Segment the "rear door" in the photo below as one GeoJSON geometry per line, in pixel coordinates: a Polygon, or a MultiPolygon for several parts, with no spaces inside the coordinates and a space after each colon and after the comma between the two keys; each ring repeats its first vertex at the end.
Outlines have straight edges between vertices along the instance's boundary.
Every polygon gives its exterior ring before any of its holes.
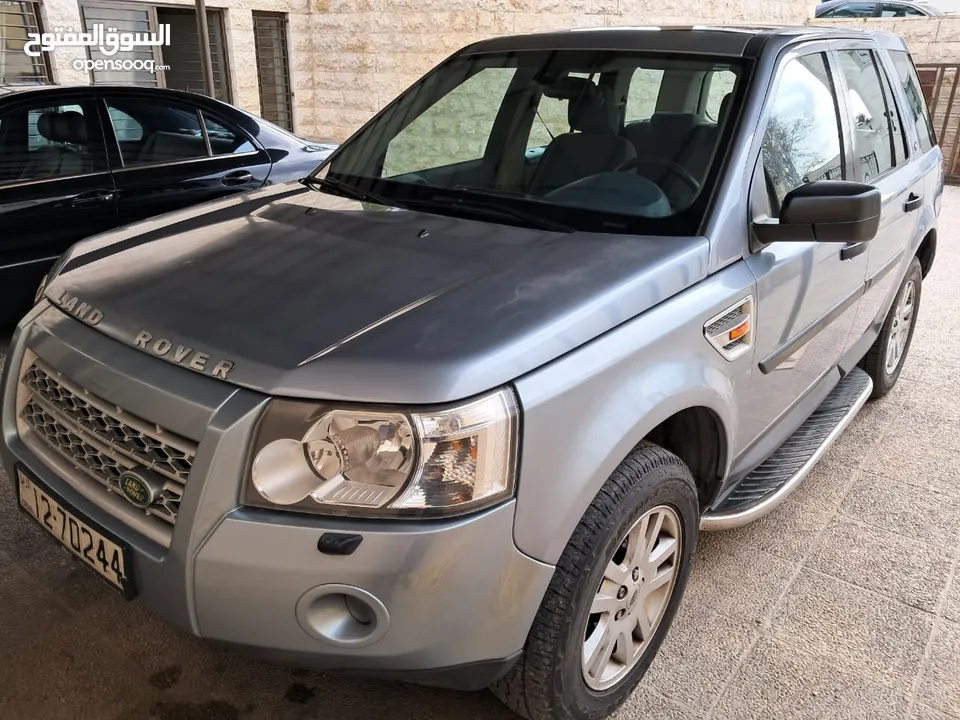
{"type": "Polygon", "coordinates": [[[266,181],[272,165],[269,154],[244,132],[198,106],[163,95],[132,95],[106,95],[100,108],[107,128],[107,144],[118,194],[120,222],[126,224],[189,206],[261,187],[266,181]]]}
{"type": "Polygon", "coordinates": [[[881,193],[882,205],[880,226],[876,237],[867,243],[867,274],[866,289],[853,329],[854,339],[858,339],[872,327],[877,331],[898,288],[912,242],[916,238],[924,194],[922,165],[917,154],[909,151],[900,111],[894,99],[893,88],[886,68],[877,49],[867,42],[844,41],[836,50],[840,86],[845,100],[845,112],[852,131],[853,179],[875,186],[881,193]]]}
{"type": "MultiPolygon", "coordinates": [[[[741,400],[738,446],[748,447],[760,437],[786,436],[805,418],[786,413],[799,402],[836,366],[850,343],[850,332],[860,302],[868,257],[862,249],[851,254],[843,244],[810,242],[778,242],[756,246],[746,261],[757,279],[756,352],[759,367],[753,372],[750,391],[741,400]],[[781,418],[791,419],[793,426],[772,430],[781,418]]],[[[760,127],[761,150],[751,192],[751,210],[754,220],[778,216],[780,205],[788,192],[806,183],[823,179],[847,179],[850,175],[848,132],[837,102],[835,68],[831,62],[828,44],[817,43],[789,52],[781,61],[760,127]]]]}
{"type": "Polygon", "coordinates": [[[39,282],[55,259],[74,243],[86,237],[114,228],[118,221],[115,192],[112,178],[107,166],[103,134],[95,101],[73,94],[56,94],[41,91],[27,93],[0,108],[0,313],[5,321],[27,309],[39,282]]]}

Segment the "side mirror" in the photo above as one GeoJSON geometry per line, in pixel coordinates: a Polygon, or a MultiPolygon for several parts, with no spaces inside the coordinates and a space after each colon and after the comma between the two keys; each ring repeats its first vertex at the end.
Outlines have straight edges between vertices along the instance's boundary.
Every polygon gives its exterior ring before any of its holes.
{"type": "Polygon", "coordinates": [[[879,228],[881,209],[881,196],[879,190],[872,186],[850,181],[821,180],[802,185],[789,192],[782,203],[779,219],[773,218],[755,221],[753,227],[757,237],[761,242],[768,243],[783,241],[808,241],[850,243],[866,242],[874,238],[879,228]]]}

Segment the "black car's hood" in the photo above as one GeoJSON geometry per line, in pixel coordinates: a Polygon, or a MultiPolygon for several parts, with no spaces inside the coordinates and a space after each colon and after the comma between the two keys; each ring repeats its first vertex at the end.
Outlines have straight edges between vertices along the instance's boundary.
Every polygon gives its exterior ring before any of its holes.
{"type": "Polygon", "coordinates": [[[704,238],[659,238],[580,233],[562,234],[374,206],[286,185],[155,219],[77,245],[48,289],[46,296],[69,312],[83,315],[107,335],[198,372],[220,376],[238,385],[278,395],[392,403],[431,403],[463,398],[505,383],[567,352],[705,277],[709,246],[704,238]]]}

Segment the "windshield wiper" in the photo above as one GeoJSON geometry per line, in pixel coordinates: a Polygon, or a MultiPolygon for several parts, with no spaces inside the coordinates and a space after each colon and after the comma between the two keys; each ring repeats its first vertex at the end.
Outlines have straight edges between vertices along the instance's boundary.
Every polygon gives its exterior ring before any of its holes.
{"type": "Polygon", "coordinates": [[[466,199],[440,195],[436,195],[430,198],[411,198],[407,200],[408,204],[416,206],[421,209],[438,208],[460,208],[467,212],[492,218],[519,220],[529,225],[540,229],[554,232],[573,233],[575,228],[537,214],[514,208],[496,200],[466,199]]]}
{"type": "Polygon", "coordinates": [[[298,180],[302,185],[315,190],[325,190],[335,194],[355,200],[375,203],[390,207],[405,207],[400,202],[389,200],[373,192],[359,188],[348,183],[330,178],[324,178],[309,176],[298,180]]]}

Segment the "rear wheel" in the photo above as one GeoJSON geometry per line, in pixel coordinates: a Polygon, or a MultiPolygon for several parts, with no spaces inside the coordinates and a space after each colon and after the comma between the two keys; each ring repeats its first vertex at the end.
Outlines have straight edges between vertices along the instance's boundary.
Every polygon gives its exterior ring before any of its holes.
{"type": "Polygon", "coordinates": [[[563,553],[533,625],[522,656],[507,676],[492,687],[495,694],[516,713],[531,720],[598,720],[614,712],[636,687],[662,643],[686,586],[698,534],[699,508],[695,483],[686,465],[675,455],[646,442],[629,455],[609,479],[582,518],[563,553]]]}
{"type": "Polygon", "coordinates": [[[873,381],[872,399],[877,399],[887,394],[897,382],[910,347],[918,313],[921,294],[922,270],[918,259],[914,258],[889,311],[877,339],[862,362],[863,369],[870,375],[873,381]]]}

